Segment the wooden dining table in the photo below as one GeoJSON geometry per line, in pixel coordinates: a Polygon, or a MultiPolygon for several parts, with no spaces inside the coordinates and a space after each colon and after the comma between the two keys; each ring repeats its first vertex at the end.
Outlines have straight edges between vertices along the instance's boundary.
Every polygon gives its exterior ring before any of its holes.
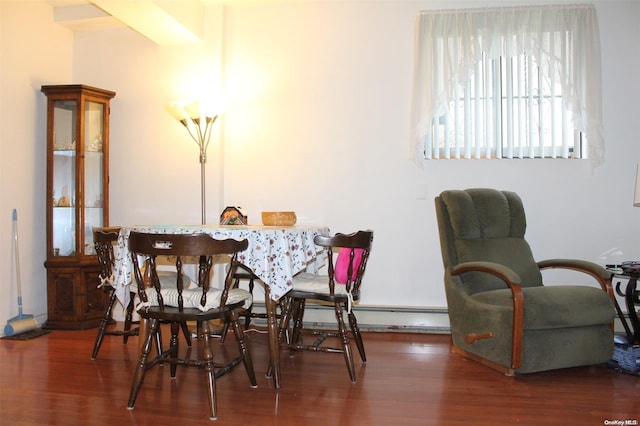
{"type": "Polygon", "coordinates": [[[129,301],[129,285],[131,281],[132,262],[128,244],[130,231],[169,234],[183,234],[206,233],[217,239],[233,238],[239,240],[246,239],[249,243],[247,250],[239,254],[239,261],[248,267],[261,281],[264,285],[270,368],[276,389],[280,388],[280,364],[278,334],[278,327],[276,319],[277,301],[291,289],[293,276],[302,271],[316,273],[327,261],[321,246],[315,246],[314,239],[317,235],[329,236],[329,228],[325,226],[270,226],[248,225],[136,225],[121,227],[117,244],[114,250],[115,259],[114,272],[114,285],[117,297],[126,307],[129,301]]]}

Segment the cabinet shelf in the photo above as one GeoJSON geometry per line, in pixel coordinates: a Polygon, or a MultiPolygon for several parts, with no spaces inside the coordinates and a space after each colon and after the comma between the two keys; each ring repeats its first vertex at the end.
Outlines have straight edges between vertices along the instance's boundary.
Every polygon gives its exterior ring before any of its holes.
{"type": "MultiPolygon", "coordinates": [[[[68,149],[57,149],[53,150],[54,155],[69,156],[75,156],[77,151],[76,150],[68,149]]],[[[85,154],[92,155],[100,156],[104,154],[102,151],[95,150],[89,149],[85,149],[84,152],[85,154]]]]}

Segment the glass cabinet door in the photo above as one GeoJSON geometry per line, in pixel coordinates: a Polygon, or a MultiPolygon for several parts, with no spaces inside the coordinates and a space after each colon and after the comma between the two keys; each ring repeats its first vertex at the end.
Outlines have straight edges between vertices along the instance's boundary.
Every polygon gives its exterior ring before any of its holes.
{"type": "Polygon", "coordinates": [[[103,220],[104,193],[103,188],[104,177],[103,140],[104,124],[105,104],[89,101],[85,105],[85,130],[84,139],[85,143],[84,152],[84,209],[84,254],[95,254],[93,239],[93,227],[100,227],[104,225],[103,220]]]}
{"type": "Polygon", "coordinates": [[[76,151],[76,119],[78,107],[77,100],[58,100],[54,102],[53,115],[53,136],[54,140],[53,161],[53,192],[52,196],[53,212],[53,226],[52,230],[53,252],[54,256],[75,256],[77,250],[76,243],[76,211],[75,207],[76,197],[76,168],[77,164],[76,151]]]}
{"type": "Polygon", "coordinates": [[[51,167],[51,202],[52,208],[51,221],[51,256],[62,257],[96,255],[93,240],[93,228],[105,226],[108,203],[105,199],[105,187],[107,180],[106,157],[108,150],[104,142],[106,127],[108,120],[108,99],[90,98],[80,96],[68,97],[52,100],[52,129],[53,143],[51,167]]]}

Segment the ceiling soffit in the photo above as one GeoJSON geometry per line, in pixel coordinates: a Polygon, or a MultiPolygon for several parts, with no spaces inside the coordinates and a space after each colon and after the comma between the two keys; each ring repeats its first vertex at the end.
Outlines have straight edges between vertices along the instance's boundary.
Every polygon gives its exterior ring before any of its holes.
{"type": "Polygon", "coordinates": [[[128,26],[159,45],[173,45],[197,42],[203,40],[204,28],[205,5],[199,0],[50,0],[49,2],[54,8],[54,21],[74,31],[84,31],[122,26],[128,26]]]}

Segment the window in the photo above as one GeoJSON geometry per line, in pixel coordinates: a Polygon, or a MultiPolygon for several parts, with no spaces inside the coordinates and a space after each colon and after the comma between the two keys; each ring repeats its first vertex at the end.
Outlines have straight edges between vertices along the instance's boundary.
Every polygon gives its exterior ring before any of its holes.
{"type": "Polygon", "coordinates": [[[424,11],[419,15],[416,30],[416,46],[413,117],[414,155],[416,160],[444,158],[589,158],[597,165],[602,159],[602,140],[599,37],[595,12],[592,6],[546,6],[540,7],[488,9],[467,9],[443,11],[424,11]]]}

